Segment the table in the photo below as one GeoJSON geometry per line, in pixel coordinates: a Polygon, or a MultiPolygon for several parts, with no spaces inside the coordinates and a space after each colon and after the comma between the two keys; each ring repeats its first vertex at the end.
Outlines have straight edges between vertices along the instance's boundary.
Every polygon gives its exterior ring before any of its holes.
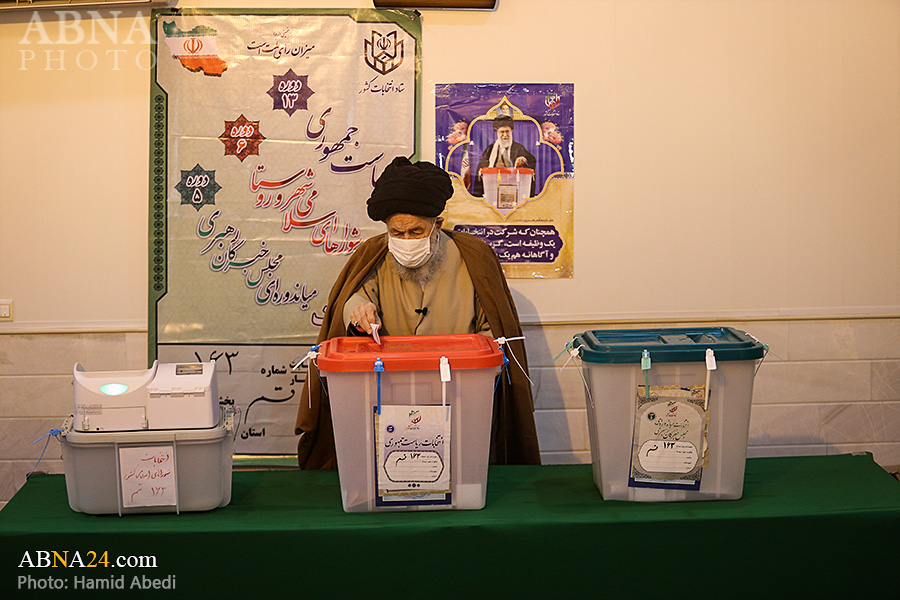
{"type": "MultiPolygon", "coordinates": [[[[203,513],[89,516],[68,509],[63,475],[34,475],[0,513],[0,598],[40,596],[36,581],[68,586],[70,597],[56,591],[45,594],[71,598],[76,579],[121,582],[127,591],[135,581],[175,584],[175,591],[163,589],[152,595],[183,597],[413,598],[621,598],[742,598],[900,598],[897,568],[900,558],[900,484],[866,455],[748,459],[743,496],[741,500],[647,504],[602,500],[592,480],[590,465],[490,467],[486,507],[478,511],[343,514],[337,473],[289,470],[234,472],[232,503],[226,507],[203,513]],[[28,567],[38,562],[38,551],[79,554],[85,564],[92,553],[113,563],[117,557],[151,557],[157,568],[28,567]],[[32,578],[19,590],[20,576],[32,578]]],[[[122,595],[87,590],[84,597],[122,595]]]]}

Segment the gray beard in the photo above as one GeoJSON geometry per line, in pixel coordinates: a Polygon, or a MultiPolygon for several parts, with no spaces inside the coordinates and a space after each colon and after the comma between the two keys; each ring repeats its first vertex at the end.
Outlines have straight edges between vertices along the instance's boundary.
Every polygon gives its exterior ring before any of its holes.
{"type": "Polygon", "coordinates": [[[443,235],[438,230],[432,239],[431,248],[431,254],[428,260],[424,264],[414,268],[407,267],[402,265],[395,259],[389,262],[393,270],[401,279],[416,282],[422,285],[434,276],[443,262],[446,255],[445,240],[443,235]]]}
{"type": "Polygon", "coordinates": [[[500,148],[504,150],[508,150],[511,146],[512,142],[512,139],[507,140],[499,139],[499,137],[497,142],[500,148]]]}

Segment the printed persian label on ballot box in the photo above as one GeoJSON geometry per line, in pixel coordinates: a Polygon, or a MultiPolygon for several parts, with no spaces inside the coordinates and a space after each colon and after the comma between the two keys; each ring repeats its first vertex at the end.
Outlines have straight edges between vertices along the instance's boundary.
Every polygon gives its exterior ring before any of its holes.
{"type": "Polygon", "coordinates": [[[629,486],[634,487],[699,488],[706,448],[707,426],[705,401],[706,395],[706,385],[686,386],[650,386],[649,390],[644,386],[638,386],[637,392],[631,466],[629,486]]]}
{"type": "Polygon", "coordinates": [[[386,500],[395,496],[398,500],[412,496],[428,500],[440,499],[450,492],[450,406],[434,405],[382,405],[380,415],[375,413],[376,443],[376,485],[379,496],[386,500]]]}

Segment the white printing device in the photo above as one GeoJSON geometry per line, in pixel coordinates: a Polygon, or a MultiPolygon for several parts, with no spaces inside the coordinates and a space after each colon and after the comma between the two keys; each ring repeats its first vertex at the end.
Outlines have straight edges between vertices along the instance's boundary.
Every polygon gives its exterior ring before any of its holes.
{"type": "Polygon", "coordinates": [[[74,431],[86,432],[156,430],[212,428],[218,426],[219,412],[215,362],[181,363],[162,363],[155,361],[149,370],[135,371],[87,372],[79,362],[74,367],[74,431]]]}

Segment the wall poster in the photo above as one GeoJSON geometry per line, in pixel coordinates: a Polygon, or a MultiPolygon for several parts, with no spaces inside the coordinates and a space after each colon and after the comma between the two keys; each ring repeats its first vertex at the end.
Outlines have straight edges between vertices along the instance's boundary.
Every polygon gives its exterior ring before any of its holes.
{"type": "Polygon", "coordinates": [[[448,226],[476,235],[492,246],[498,255],[508,278],[568,278],[573,276],[574,134],[574,84],[437,84],[435,88],[436,104],[436,162],[452,176],[455,192],[448,204],[445,214],[448,226]]]}
{"type": "Polygon", "coordinates": [[[234,451],[241,453],[295,454],[294,420],[305,372],[292,372],[291,363],[314,343],[333,281],[350,253],[365,239],[381,231],[366,215],[365,202],[378,175],[395,156],[417,155],[421,22],[413,11],[343,10],[242,10],[165,9],[154,11],[152,27],[155,52],[151,83],[149,357],[165,362],[217,360],[220,403],[240,408],[234,451]]]}

